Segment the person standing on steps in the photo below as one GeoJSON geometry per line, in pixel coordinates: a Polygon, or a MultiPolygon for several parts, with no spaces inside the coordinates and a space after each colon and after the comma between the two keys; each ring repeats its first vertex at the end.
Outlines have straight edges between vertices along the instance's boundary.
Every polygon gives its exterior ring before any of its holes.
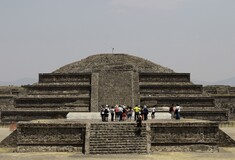
{"type": "Polygon", "coordinates": [[[104,106],[102,105],[100,109],[100,113],[102,121],[106,120],[105,119],[105,118],[104,114],[105,116],[104,111],[104,106]]]}
{"type": "Polygon", "coordinates": [[[175,111],[176,120],[180,120],[180,110],[181,108],[179,104],[176,104],[175,111]]]}
{"type": "Polygon", "coordinates": [[[110,111],[111,115],[111,121],[114,121],[114,115],[115,111],[114,107],[111,107],[110,111]]]}
{"type": "Polygon", "coordinates": [[[139,116],[140,112],[139,114],[140,110],[140,107],[137,105],[136,105],[133,110],[134,110],[134,120],[136,121],[139,116]]]}
{"type": "Polygon", "coordinates": [[[173,119],[175,114],[175,105],[173,103],[169,109],[169,113],[171,114],[171,119],[173,119]]]}
{"type": "Polygon", "coordinates": [[[145,120],[145,122],[148,118],[148,109],[146,105],[144,105],[143,112],[143,117],[144,115],[143,120],[145,120]]]}
{"type": "Polygon", "coordinates": [[[128,105],[127,114],[127,118],[130,122],[132,118],[133,111],[132,107],[129,107],[128,105]]]}
{"type": "Polygon", "coordinates": [[[155,119],[155,116],[156,108],[153,106],[151,114],[151,118],[154,119],[155,119]]]}
{"type": "Polygon", "coordinates": [[[141,133],[142,121],[142,117],[143,116],[139,115],[136,121],[137,125],[137,132],[136,130],[137,135],[140,135],[141,133]]]}
{"type": "Polygon", "coordinates": [[[107,104],[104,110],[104,117],[105,117],[104,121],[108,122],[109,113],[109,109],[107,104]]]}

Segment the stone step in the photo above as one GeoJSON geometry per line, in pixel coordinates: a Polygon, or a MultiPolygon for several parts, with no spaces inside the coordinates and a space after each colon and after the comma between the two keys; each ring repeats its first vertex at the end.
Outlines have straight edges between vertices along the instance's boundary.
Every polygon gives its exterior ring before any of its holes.
{"type": "MultiPolygon", "coordinates": [[[[91,126],[104,126],[105,123],[105,126],[114,126],[112,125],[119,126],[131,126],[135,124],[136,123],[131,122],[127,122],[119,123],[120,122],[108,123],[103,122],[99,123],[92,123],[91,126]]],[[[144,122],[143,125],[145,125],[144,122]]]]}
{"type": "MultiPolygon", "coordinates": [[[[95,130],[91,130],[91,134],[93,134],[96,135],[94,134],[100,135],[100,134],[115,135],[121,135],[125,136],[125,135],[134,133],[137,129],[138,131],[138,128],[136,127],[132,129],[126,129],[124,128],[120,129],[122,128],[118,129],[109,129],[95,130]]],[[[144,134],[146,132],[146,128],[141,128],[141,130],[144,134]]]]}
{"type": "Polygon", "coordinates": [[[228,117],[229,111],[223,110],[219,110],[215,108],[213,108],[210,110],[197,110],[197,108],[193,109],[195,110],[186,110],[182,109],[180,114],[181,114],[182,117],[186,119],[199,119],[203,120],[220,121],[228,121],[229,119],[229,115],[228,117]]]}
{"type": "Polygon", "coordinates": [[[145,137],[146,139],[146,134],[142,134],[141,132],[141,135],[136,135],[138,134],[133,135],[129,135],[129,137],[118,137],[114,136],[106,137],[90,137],[90,141],[95,142],[115,142],[121,140],[119,139],[123,140],[121,142],[125,143],[130,142],[139,142],[139,141],[141,142],[146,140],[145,137]]]}
{"type": "MultiPolygon", "coordinates": [[[[112,125],[106,126],[92,127],[91,125],[91,130],[95,131],[93,132],[107,131],[111,131],[109,130],[113,131],[116,130],[114,131],[119,131],[123,133],[121,134],[125,134],[125,133],[121,131],[125,130],[125,132],[132,131],[136,129],[137,128],[136,124],[133,125],[128,126],[122,125],[124,126],[118,125],[112,125]]],[[[145,127],[147,126],[142,126],[141,129],[144,130],[145,130],[145,127]]]]}
{"type": "Polygon", "coordinates": [[[126,135],[119,134],[120,132],[116,134],[111,134],[105,133],[101,134],[103,133],[95,134],[91,133],[91,139],[93,138],[97,138],[107,140],[105,139],[109,140],[116,137],[117,138],[122,138],[128,140],[128,138],[132,137],[134,141],[136,137],[137,138],[138,138],[146,136],[146,131],[144,132],[145,131],[141,131],[141,135],[137,135],[136,133],[140,130],[135,130],[135,131],[124,134],[126,135]]]}
{"type": "Polygon", "coordinates": [[[140,138],[139,140],[137,139],[133,141],[125,141],[125,138],[124,140],[120,138],[119,139],[111,140],[107,141],[109,140],[104,140],[102,139],[98,141],[99,140],[95,141],[91,140],[90,142],[90,146],[106,146],[107,144],[114,145],[116,144],[117,146],[120,145],[129,144],[136,145],[140,145],[145,144],[147,140],[145,139],[141,140],[140,138]]]}
{"type": "Polygon", "coordinates": [[[213,107],[215,106],[214,99],[209,97],[166,97],[148,96],[141,96],[140,101],[141,105],[145,105],[150,106],[156,105],[156,107],[171,106],[171,104],[179,104],[183,107],[213,107]]]}
{"type": "Polygon", "coordinates": [[[145,144],[135,143],[129,144],[125,143],[119,144],[121,143],[116,144],[118,143],[112,144],[111,143],[105,144],[100,144],[99,146],[99,144],[92,146],[90,143],[90,149],[98,149],[102,148],[105,149],[114,148],[118,149],[125,148],[135,148],[142,149],[146,149],[146,146],[147,142],[143,143],[145,144]]]}
{"type": "Polygon", "coordinates": [[[91,150],[93,149],[90,150],[90,154],[114,154],[127,153],[125,154],[132,153],[147,153],[147,149],[130,148],[121,148],[123,149],[119,148],[120,149],[112,148],[114,149],[110,148],[106,149],[107,148],[103,149],[99,148],[100,149],[95,149],[91,150]]]}
{"type": "Polygon", "coordinates": [[[59,83],[55,85],[55,84],[51,83],[53,84],[44,84],[30,85],[24,86],[27,90],[27,94],[30,95],[44,95],[42,94],[49,95],[56,95],[60,94],[64,95],[69,94],[75,94],[79,95],[84,94],[90,94],[90,84],[86,83],[80,84],[59,84],[59,83]]]}
{"type": "Polygon", "coordinates": [[[133,142],[140,140],[140,141],[144,139],[146,136],[146,134],[142,133],[139,135],[138,135],[137,131],[135,134],[131,135],[129,135],[129,137],[115,136],[116,135],[108,136],[104,136],[106,135],[102,136],[103,135],[98,136],[91,136],[90,139],[91,141],[95,142],[99,141],[98,142],[102,141],[107,142],[112,142],[112,141],[116,142],[117,140],[119,141],[120,139],[124,141],[135,141],[133,142]],[[130,140],[130,137],[133,138],[133,140],[130,140]]]}
{"type": "Polygon", "coordinates": [[[136,132],[132,134],[128,134],[128,136],[119,136],[118,134],[116,135],[112,134],[114,135],[91,135],[90,140],[93,141],[115,141],[117,139],[123,139],[125,141],[135,141],[142,140],[146,137],[146,133],[141,132],[139,136],[137,133],[138,132],[136,132]],[[130,139],[131,138],[133,139],[130,139]]]}
{"type": "Polygon", "coordinates": [[[29,107],[25,108],[23,107],[19,108],[19,107],[15,109],[17,109],[23,111],[29,110],[34,111],[40,110],[43,111],[53,110],[56,111],[67,111],[67,113],[72,112],[79,112],[83,113],[85,112],[89,112],[89,108],[87,107],[79,107],[75,108],[63,107],[43,107],[37,106],[39,107],[29,107]]]}
{"type": "Polygon", "coordinates": [[[160,94],[162,95],[154,96],[140,96],[140,99],[145,99],[149,100],[153,99],[166,100],[175,100],[190,101],[200,101],[205,102],[209,101],[210,102],[214,100],[214,98],[207,96],[206,96],[202,94],[175,94],[168,95],[160,94]]]}
{"type": "Polygon", "coordinates": [[[15,99],[18,100],[29,100],[40,99],[44,100],[59,99],[89,99],[90,97],[90,95],[88,94],[72,95],[59,95],[61,94],[53,95],[30,95],[30,94],[26,96],[22,96],[15,99]]]}
{"type": "Polygon", "coordinates": [[[169,93],[171,94],[160,93],[156,94],[152,93],[154,94],[148,93],[150,94],[140,94],[140,98],[141,97],[148,99],[156,99],[154,98],[162,99],[166,99],[166,98],[170,99],[174,98],[177,99],[175,98],[180,99],[186,99],[184,98],[191,99],[214,99],[212,98],[211,97],[204,94],[198,93],[194,93],[190,94],[186,93],[169,93]]]}
{"type": "Polygon", "coordinates": [[[17,105],[20,104],[29,104],[27,105],[34,104],[59,104],[72,103],[74,102],[82,104],[88,104],[90,102],[90,98],[88,97],[69,96],[57,96],[59,97],[53,96],[34,96],[32,97],[21,97],[16,99],[15,101],[17,105]]]}
{"type": "Polygon", "coordinates": [[[143,95],[151,95],[166,94],[202,94],[203,89],[202,86],[203,85],[196,85],[190,84],[192,85],[186,84],[188,85],[182,84],[164,84],[146,83],[142,83],[144,82],[140,83],[140,94],[143,95]]]}
{"type": "Polygon", "coordinates": [[[90,151],[90,154],[99,154],[97,155],[102,154],[127,154],[134,153],[132,154],[136,153],[140,153],[138,154],[143,153],[147,153],[147,151],[145,150],[141,151],[143,150],[138,151],[140,150],[134,150],[130,149],[132,150],[117,151],[90,151]]]}
{"type": "MultiPolygon", "coordinates": [[[[124,123],[126,122],[122,123],[117,122],[107,123],[103,122],[101,123],[91,124],[91,128],[94,127],[95,128],[96,127],[100,128],[101,127],[106,127],[107,128],[115,126],[116,127],[132,127],[136,126],[136,123],[130,122],[128,122],[124,123]]],[[[144,123],[142,123],[142,127],[144,127],[147,125],[144,123]]]]}
{"type": "Polygon", "coordinates": [[[116,145],[114,143],[112,144],[105,144],[98,146],[100,145],[94,146],[90,146],[90,149],[95,150],[113,150],[117,149],[121,150],[126,149],[143,150],[147,148],[147,142],[140,144],[123,144],[125,143],[118,145],[120,144],[116,145]]]}
{"type": "Polygon", "coordinates": [[[45,83],[50,82],[48,83],[55,82],[90,82],[91,80],[91,73],[62,73],[64,74],[60,73],[41,73],[43,74],[39,74],[39,83],[45,83]]]}
{"type": "Polygon", "coordinates": [[[142,86],[151,85],[156,86],[160,85],[158,86],[172,86],[170,85],[178,86],[182,86],[182,85],[184,86],[189,85],[187,86],[192,86],[197,85],[195,86],[199,86],[201,85],[194,84],[191,82],[160,82],[162,81],[158,82],[150,82],[152,81],[148,82],[143,81],[138,83],[140,84],[138,85],[142,86]]]}
{"type": "MultiPolygon", "coordinates": [[[[134,135],[135,133],[138,129],[137,128],[129,131],[124,130],[126,129],[118,130],[114,130],[98,131],[92,131],[91,129],[91,135],[100,136],[98,135],[116,136],[114,135],[121,136],[134,135]]],[[[146,129],[141,129],[142,134],[143,133],[146,133],[146,129]]]]}
{"type": "Polygon", "coordinates": [[[68,105],[61,103],[60,104],[56,103],[47,103],[43,104],[16,104],[15,107],[18,108],[67,108],[65,109],[72,108],[72,109],[75,108],[73,109],[78,108],[88,108],[89,106],[89,104],[80,104],[72,105],[68,105]]]}
{"type": "Polygon", "coordinates": [[[65,95],[72,96],[79,96],[86,97],[88,96],[89,98],[90,94],[90,91],[78,91],[80,90],[72,91],[74,90],[68,91],[64,91],[65,90],[61,91],[28,91],[27,94],[30,98],[31,95],[31,97],[36,96],[48,96],[46,97],[54,95],[61,96],[67,96],[65,95]]]}
{"type": "Polygon", "coordinates": [[[1,117],[3,122],[11,122],[24,121],[28,121],[38,119],[52,119],[65,118],[68,112],[69,111],[61,110],[55,110],[50,109],[46,110],[38,109],[29,109],[25,110],[21,109],[15,109],[13,110],[2,111],[1,113],[1,117]]]}
{"type": "Polygon", "coordinates": [[[15,107],[18,108],[22,108],[20,109],[27,108],[59,108],[65,106],[62,104],[54,103],[50,103],[48,104],[16,104],[15,107]]]}
{"type": "MultiPolygon", "coordinates": [[[[111,130],[115,129],[113,130],[124,129],[128,129],[126,130],[131,129],[135,129],[136,127],[136,123],[134,123],[130,125],[125,125],[126,124],[120,123],[120,125],[118,123],[120,122],[113,122],[107,123],[107,121],[105,125],[105,123],[102,125],[95,126],[91,125],[91,131],[92,129],[96,130],[111,129],[109,130],[113,129],[111,130]],[[122,126],[121,124],[123,124],[122,126]]],[[[143,123],[141,128],[145,128],[147,126],[145,125],[143,123]]]]}
{"type": "MultiPolygon", "coordinates": [[[[98,134],[104,134],[108,133],[106,134],[112,134],[110,135],[114,134],[118,134],[123,135],[127,134],[132,133],[137,130],[137,127],[129,128],[128,129],[123,127],[124,128],[112,128],[114,129],[110,128],[95,129],[91,129],[91,133],[98,134]]],[[[144,132],[147,130],[145,129],[147,128],[143,127],[140,129],[144,132]]]]}
{"type": "Polygon", "coordinates": [[[142,82],[190,82],[190,74],[188,73],[139,73],[139,81],[142,82]]]}
{"type": "Polygon", "coordinates": [[[90,82],[71,82],[67,81],[69,82],[55,82],[39,83],[31,85],[22,85],[22,87],[29,89],[33,89],[54,88],[54,89],[59,88],[57,89],[63,88],[67,89],[68,88],[74,89],[75,88],[79,88],[90,87],[90,82]]]}

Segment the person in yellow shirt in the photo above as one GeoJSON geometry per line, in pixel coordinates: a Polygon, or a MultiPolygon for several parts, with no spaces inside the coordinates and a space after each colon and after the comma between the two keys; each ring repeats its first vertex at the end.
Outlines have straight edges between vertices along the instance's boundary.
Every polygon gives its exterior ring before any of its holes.
{"type": "Polygon", "coordinates": [[[141,110],[139,106],[137,105],[136,105],[133,110],[134,110],[134,114],[135,112],[134,117],[135,122],[136,121],[139,115],[140,110],[141,110]]]}

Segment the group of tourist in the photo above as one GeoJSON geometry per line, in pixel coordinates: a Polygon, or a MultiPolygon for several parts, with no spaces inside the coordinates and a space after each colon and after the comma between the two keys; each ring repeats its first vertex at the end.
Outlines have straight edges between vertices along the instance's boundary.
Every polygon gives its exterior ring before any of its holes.
{"type": "Polygon", "coordinates": [[[132,107],[131,107],[124,105],[116,105],[111,107],[111,108],[107,105],[103,106],[102,105],[100,112],[102,120],[103,121],[108,121],[109,114],[110,112],[111,117],[111,121],[118,121],[131,120],[132,118],[133,111],[132,107]]]}
{"type": "MultiPolygon", "coordinates": [[[[100,112],[102,121],[108,121],[108,118],[110,114],[111,116],[111,121],[124,121],[128,120],[131,121],[132,119],[133,114],[134,114],[134,118],[135,122],[138,118],[139,117],[141,117],[142,120],[147,120],[148,118],[149,110],[146,105],[143,106],[137,105],[133,108],[125,105],[118,105],[117,103],[117,105],[110,107],[108,106],[110,105],[101,106],[100,112]]],[[[155,112],[156,110],[154,106],[151,111],[151,116],[154,120],[155,116],[155,112]]]]}
{"type": "MultiPolygon", "coordinates": [[[[131,121],[132,119],[133,114],[134,114],[134,118],[135,122],[140,116],[141,120],[147,121],[148,117],[149,112],[151,112],[151,118],[154,119],[155,119],[155,115],[156,109],[154,106],[150,111],[146,105],[143,106],[137,105],[133,108],[125,105],[126,104],[122,105],[117,104],[117,105],[110,107],[108,106],[110,105],[102,105],[100,111],[100,113],[102,121],[107,122],[110,114],[111,116],[111,121],[127,121],[125,120],[131,121]]],[[[171,114],[171,118],[174,119],[174,118],[178,120],[180,119],[180,108],[181,108],[179,104],[172,104],[170,108],[169,109],[169,113],[171,114]]]]}

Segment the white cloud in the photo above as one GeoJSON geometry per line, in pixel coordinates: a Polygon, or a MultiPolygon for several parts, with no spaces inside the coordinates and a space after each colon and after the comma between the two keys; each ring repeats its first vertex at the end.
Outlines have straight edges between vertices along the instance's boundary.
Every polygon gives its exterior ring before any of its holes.
{"type": "Polygon", "coordinates": [[[162,9],[173,9],[179,6],[184,0],[112,0],[112,4],[114,5],[130,7],[141,8],[145,8],[162,9]]]}

